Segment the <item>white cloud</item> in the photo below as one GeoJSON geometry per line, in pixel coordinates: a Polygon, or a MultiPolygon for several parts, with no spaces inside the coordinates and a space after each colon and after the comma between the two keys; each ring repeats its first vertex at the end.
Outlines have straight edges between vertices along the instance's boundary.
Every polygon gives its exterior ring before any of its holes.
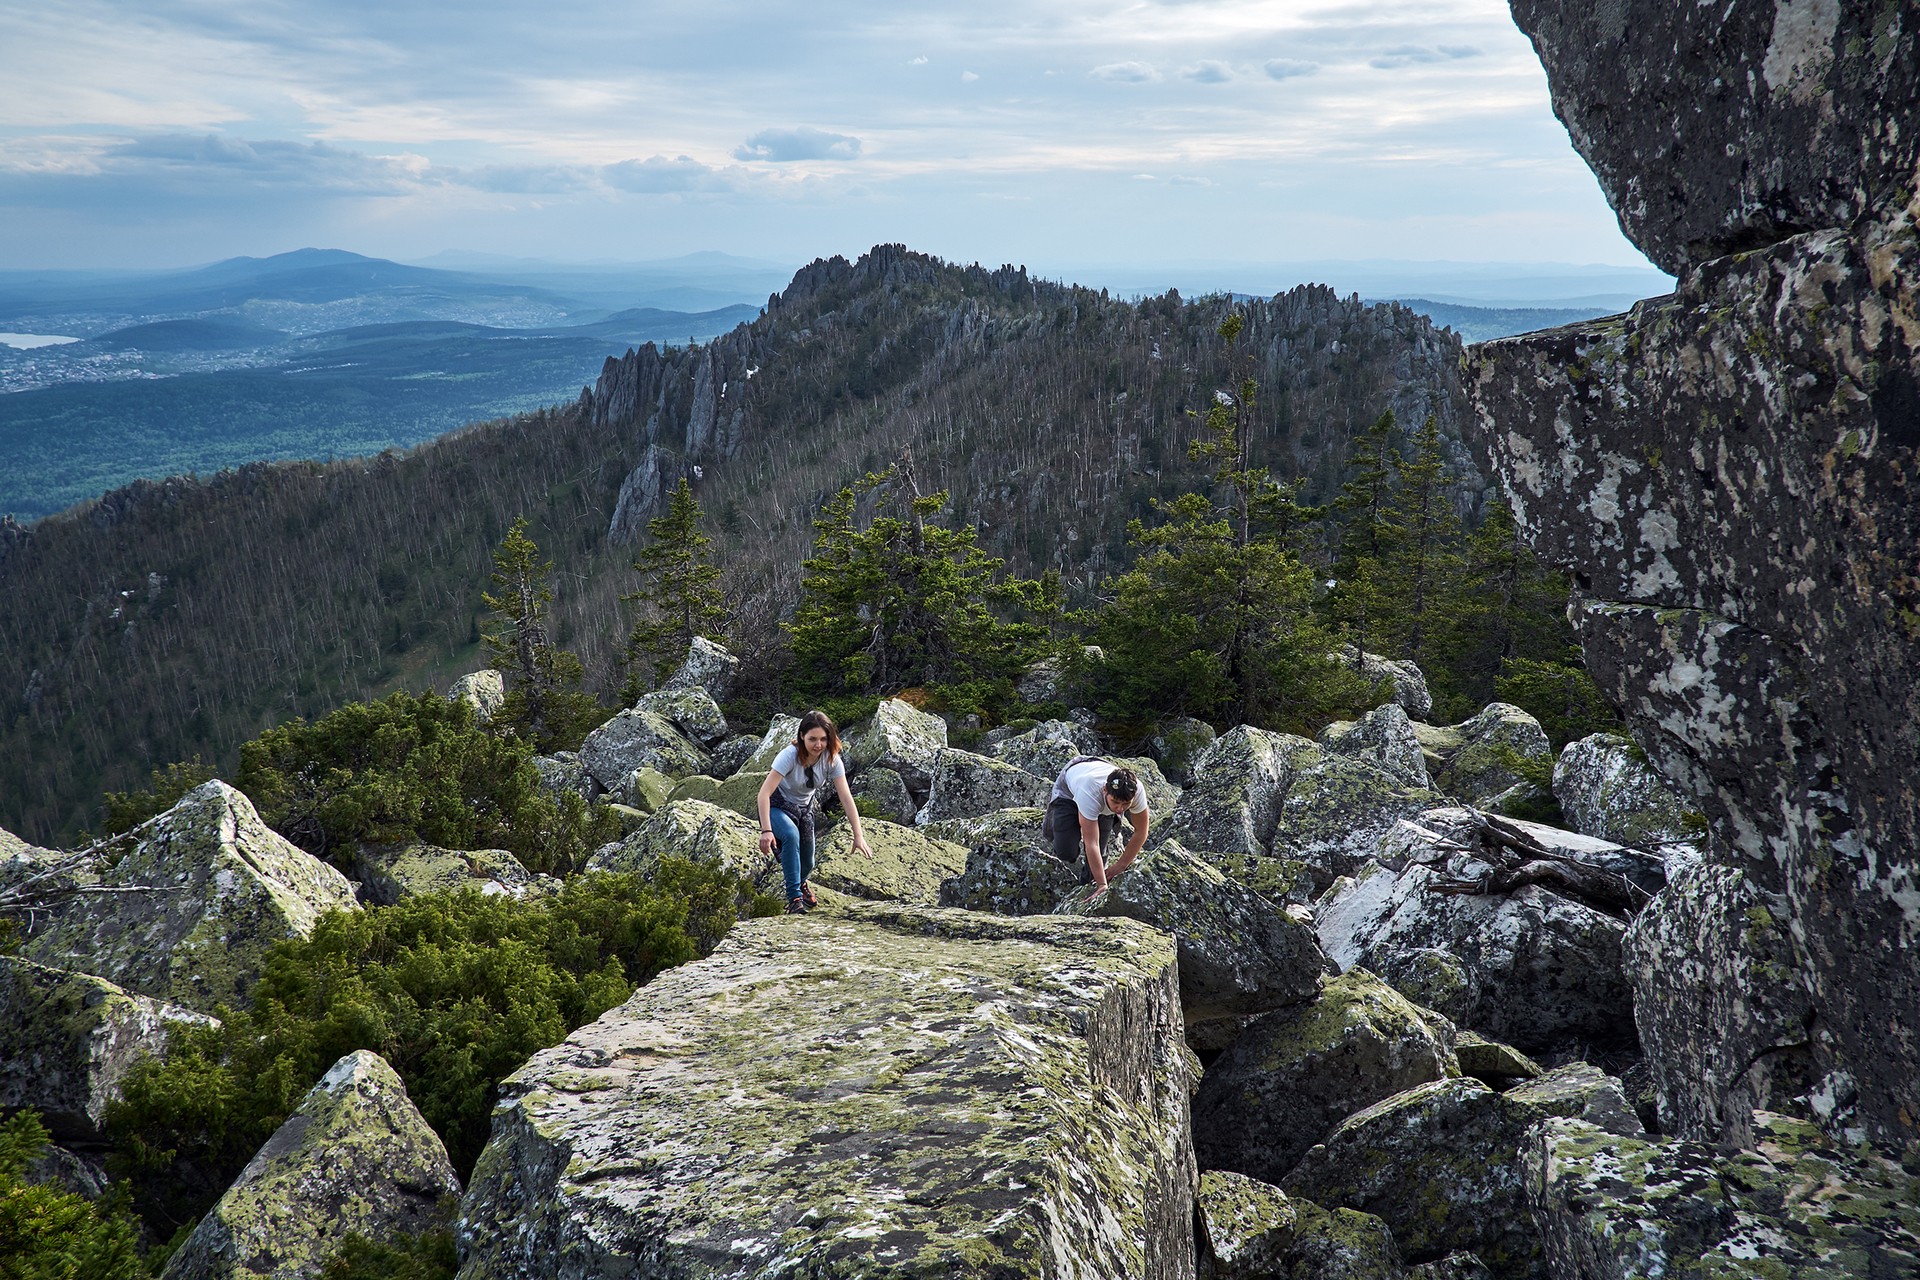
{"type": "Polygon", "coordinates": [[[607,166],[601,171],[603,179],[610,187],[633,193],[652,194],[712,189],[719,185],[716,170],[685,155],[672,158],[656,155],[643,160],[628,160],[607,166]]]}
{"type": "Polygon", "coordinates": [[[1439,63],[1476,57],[1481,54],[1480,48],[1468,45],[1445,45],[1434,47],[1412,44],[1403,44],[1387,50],[1369,61],[1369,65],[1377,69],[1396,69],[1410,65],[1439,63]]]}
{"type": "Polygon", "coordinates": [[[1311,75],[1320,69],[1319,64],[1309,61],[1277,58],[1266,61],[1262,69],[1267,76],[1275,80],[1282,80],[1311,75]]]}
{"type": "Polygon", "coordinates": [[[731,152],[735,159],[750,161],[788,162],[810,160],[842,160],[856,158],[861,152],[861,140],[855,136],[824,131],[808,126],[763,130],[751,136],[731,152]]]}
{"type": "Polygon", "coordinates": [[[1210,84],[1227,82],[1233,78],[1230,63],[1218,60],[1204,60],[1182,68],[1180,73],[1184,78],[1197,82],[1210,84]]]}
{"type": "Polygon", "coordinates": [[[1088,73],[1091,78],[1116,83],[1140,83],[1154,81],[1160,77],[1151,64],[1141,61],[1123,61],[1096,66],[1088,73]]]}
{"type": "Polygon", "coordinates": [[[978,74],[970,70],[966,70],[961,73],[959,78],[962,83],[971,83],[976,82],[981,78],[978,74]]]}
{"type": "Polygon", "coordinates": [[[914,66],[926,65],[929,61],[926,56],[922,55],[913,58],[909,60],[907,65],[914,66]]]}

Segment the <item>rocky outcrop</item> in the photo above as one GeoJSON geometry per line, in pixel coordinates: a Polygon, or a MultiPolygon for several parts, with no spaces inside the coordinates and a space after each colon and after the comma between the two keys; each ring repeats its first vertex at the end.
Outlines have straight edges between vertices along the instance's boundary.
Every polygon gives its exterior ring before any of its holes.
{"type": "Polygon", "coordinates": [[[1183,787],[1191,783],[1194,777],[1194,766],[1201,755],[1219,736],[1210,724],[1192,717],[1178,716],[1163,721],[1157,726],[1150,744],[1154,756],[1171,782],[1183,787]]]}
{"type": "Polygon", "coordinates": [[[586,737],[579,753],[580,764],[604,790],[617,790],[635,770],[648,766],[674,779],[703,770],[707,754],[680,730],[676,724],[658,711],[630,708],[619,713],[586,737]]]}
{"type": "Polygon", "coordinates": [[[161,1001],[128,992],[105,979],[55,969],[16,957],[0,955],[0,1110],[8,1114],[24,1109],[36,1110],[58,1141],[96,1140],[107,1105],[119,1097],[121,1083],[138,1062],[165,1054],[171,1027],[182,1024],[217,1025],[213,1019],[161,1001]]]}
{"type": "Polygon", "coordinates": [[[571,793],[590,803],[608,790],[585,768],[577,752],[559,752],[549,756],[534,756],[533,762],[537,772],[541,789],[549,796],[557,801],[566,794],[571,793]]]}
{"type": "Polygon", "coordinates": [[[1301,741],[1291,754],[1286,792],[1273,825],[1273,853],[1298,860],[1318,870],[1321,885],[1358,869],[1377,854],[1381,841],[1401,820],[1422,814],[1442,801],[1437,793],[1408,785],[1402,778],[1368,762],[1328,751],[1301,741]]]}
{"type": "Polygon", "coordinates": [[[506,694],[504,674],[497,669],[487,669],[463,675],[448,689],[447,698],[466,701],[474,710],[477,721],[483,725],[489,723],[504,705],[506,694]]]}
{"type": "MultiPolygon", "coordinates": [[[[1153,844],[1175,839],[1212,860],[1221,855],[1264,855],[1269,852],[1279,812],[1292,777],[1292,756],[1301,749],[1318,751],[1309,740],[1242,725],[1222,734],[1195,763],[1196,777],[1165,822],[1154,822],[1149,837],[1153,844]]],[[[1219,864],[1232,875],[1231,865],[1219,864]]]]}
{"type": "Polygon", "coordinates": [[[1233,1170],[1276,1184],[1342,1121],[1369,1105],[1419,1084],[1460,1075],[1449,1024],[1417,1008],[1365,970],[1353,970],[1331,981],[1311,1004],[1255,1018],[1230,1049],[1209,1067],[1193,1103],[1194,1139],[1204,1167],[1233,1170]]]}
{"type": "Polygon", "coordinates": [[[726,701],[738,673],[739,659],[722,646],[703,636],[695,636],[689,646],[688,654],[662,687],[667,690],[701,688],[716,702],[726,701]]]}
{"type": "Polygon", "coordinates": [[[119,860],[96,870],[101,893],[75,893],[51,907],[49,921],[33,930],[21,953],[47,965],[97,974],[129,990],[209,1014],[223,1003],[243,1008],[270,948],[284,939],[307,936],[324,912],[359,910],[349,882],[340,872],[302,851],[268,828],[245,796],[217,779],[200,786],[147,826],[119,860]]]}
{"type": "Polygon", "coordinates": [[[1492,703],[1465,722],[1449,727],[1460,743],[1432,775],[1434,787],[1469,804],[1494,811],[1545,799],[1547,794],[1528,774],[1550,775],[1554,759],[1548,737],[1532,715],[1508,703],[1492,703]]]}
{"type": "Polygon", "coordinates": [[[759,852],[757,823],[738,813],[700,800],[681,799],[669,802],[624,839],[596,850],[583,870],[590,872],[629,873],[649,877],[662,858],[676,858],[724,871],[753,884],[763,892],[784,896],[779,864],[759,852]]]}
{"type": "Polygon", "coordinates": [[[1526,1198],[1540,1229],[1551,1275],[1604,1280],[1652,1280],[1680,1275],[1767,1275],[1787,1277],[1895,1277],[1920,1274],[1920,1177],[1864,1148],[1832,1147],[1811,1124],[1763,1112],[1743,1127],[1754,1133],[1753,1148],[1722,1155],[1699,1143],[1620,1136],[1578,1119],[1550,1119],[1535,1130],[1525,1164],[1526,1198]]]}
{"type": "MultiPolygon", "coordinates": [[[[1920,531],[1920,257],[1912,177],[1920,139],[1911,6],[1796,0],[1714,9],[1633,1],[1578,10],[1526,0],[1514,7],[1542,53],[1557,104],[1637,243],[1679,274],[1676,291],[1619,317],[1483,344],[1470,363],[1480,440],[1536,549],[1580,584],[1574,612],[1588,666],[1657,770],[1701,808],[1759,892],[1782,897],[1800,943],[1796,969],[1775,983],[1807,991],[1808,1044],[1826,1125],[1900,1147],[1920,1140],[1920,1038],[1886,1033],[1920,1003],[1920,800],[1914,787],[1920,743],[1920,576],[1913,572],[1920,531]]],[[[1739,1015],[1715,996],[1758,957],[1693,952],[1700,1002],[1739,1015]]],[[[1731,921],[1717,935],[1741,945],[1731,921]]]]}
{"type": "Polygon", "coordinates": [[[634,710],[654,712],[664,717],[685,735],[704,748],[718,744],[728,733],[727,722],[715,700],[705,688],[695,685],[661,689],[642,695],[634,705],[634,710]]]}
{"type": "Polygon", "coordinates": [[[1070,760],[1081,755],[1100,755],[1104,748],[1099,735],[1092,729],[1067,720],[1047,720],[999,741],[990,748],[990,753],[998,759],[1045,780],[1050,785],[1070,760]]]}
{"type": "Polygon", "coordinates": [[[977,817],[1008,808],[1045,806],[1051,784],[1020,768],[996,759],[952,748],[941,748],[934,757],[928,799],[918,818],[921,823],[958,818],[977,817]]]}
{"type": "Polygon", "coordinates": [[[1248,1016],[1312,1000],[1331,970],[1311,926],[1293,918],[1256,893],[1228,879],[1175,842],[1147,852],[1097,896],[1088,885],[1070,896],[1058,910],[1072,914],[1131,918],[1163,930],[1177,938],[1181,1001],[1187,1025],[1248,1016]]]}
{"type": "Polygon", "coordinates": [[[963,846],[931,837],[918,830],[883,820],[865,819],[862,832],[872,852],[870,858],[853,850],[851,826],[841,822],[818,840],[818,867],[812,879],[813,884],[858,898],[930,907],[939,905],[942,883],[965,872],[968,854],[963,846]]]}
{"type": "Polygon", "coordinates": [[[919,808],[902,778],[896,771],[882,767],[864,769],[850,784],[850,791],[864,816],[870,812],[876,817],[899,824],[913,824],[919,808]]]}
{"type": "Polygon", "coordinates": [[[1552,791],[1569,825],[1576,831],[1610,841],[1660,852],[1669,858],[1698,859],[1697,847],[1703,835],[1702,820],[1688,803],[1668,786],[1631,742],[1611,734],[1595,734],[1567,744],[1555,762],[1552,791]]]}
{"type": "Polygon", "coordinates": [[[356,1051],[335,1063],[168,1261],[161,1280],[313,1280],[351,1233],[380,1242],[397,1242],[437,1225],[441,1200],[460,1195],[460,1185],[441,1141],[418,1112],[393,1068],[372,1052],[356,1051]]]}
{"type": "Polygon", "coordinates": [[[1552,1116],[1570,1116],[1611,1125],[1606,1131],[1636,1138],[1643,1133],[1617,1082],[1584,1063],[1502,1094],[1476,1079],[1457,1078],[1434,1081],[1390,1097],[1348,1118],[1321,1144],[1309,1151],[1282,1184],[1288,1195],[1369,1213],[1386,1222],[1403,1253],[1416,1258],[1471,1251],[1497,1277],[1521,1280],[1540,1271],[1540,1240],[1525,1203],[1521,1156],[1531,1127],[1552,1116]]]}
{"type": "Polygon", "coordinates": [[[947,746],[947,730],[945,722],[896,698],[882,701],[869,721],[851,731],[844,742],[850,772],[876,766],[896,770],[915,794],[924,795],[931,786],[931,776],[938,752],[947,746]]]}
{"type": "Polygon", "coordinates": [[[1185,1109],[1190,1069],[1181,1043],[1172,940],[1129,920],[997,919],[967,913],[860,905],[840,914],[758,920],[739,925],[712,956],[670,971],[509,1078],[462,1210],[463,1280],[582,1280],[614,1275],[780,1275],[1110,1277],[1180,1280],[1194,1276],[1193,1161],[1185,1109]]]}
{"type": "Polygon", "coordinates": [[[1568,5],[1541,0],[1512,0],[1513,17],[1530,36],[1547,68],[1555,111],[1599,179],[1627,235],[1659,265],[1676,275],[1705,260],[1758,248],[1803,232],[1847,225],[1912,197],[1920,143],[1910,124],[1920,113],[1920,85],[1910,55],[1920,33],[1912,7],[1889,0],[1790,0],[1716,7],[1647,3],[1568,5]]]}
{"type": "Polygon", "coordinates": [[[392,905],[409,896],[472,889],[489,896],[524,897],[533,886],[534,878],[513,854],[504,850],[456,850],[418,844],[395,847],[361,847],[354,865],[363,899],[372,905],[392,905]]]}
{"type": "Polygon", "coordinates": [[[1384,687],[1387,696],[1404,709],[1412,719],[1421,720],[1432,713],[1432,699],[1423,671],[1413,662],[1392,660],[1376,654],[1359,652],[1351,645],[1343,645],[1327,656],[1356,670],[1366,679],[1384,687]]]}
{"type": "Polygon", "coordinates": [[[1332,752],[1371,764],[1411,787],[1426,790],[1432,787],[1421,746],[1405,709],[1397,703],[1388,703],[1374,709],[1357,721],[1331,723],[1316,737],[1319,743],[1332,752]]]}

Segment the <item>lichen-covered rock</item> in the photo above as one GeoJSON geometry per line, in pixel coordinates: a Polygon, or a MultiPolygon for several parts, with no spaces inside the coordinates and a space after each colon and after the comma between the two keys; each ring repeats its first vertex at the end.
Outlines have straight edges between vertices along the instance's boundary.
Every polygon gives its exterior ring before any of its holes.
{"type": "Polygon", "coordinates": [[[784,884],[777,860],[760,854],[758,824],[742,814],[699,800],[678,798],[650,816],[640,828],[620,841],[598,848],[583,869],[589,872],[629,873],[649,877],[661,859],[671,857],[722,870],[752,884],[760,892],[784,897],[784,884]]]}
{"type": "Polygon", "coordinates": [[[540,788],[556,801],[570,792],[590,804],[607,790],[585,767],[577,753],[562,751],[549,756],[534,756],[533,763],[538,775],[540,788]]]}
{"type": "Polygon", "coordinates": [[[361,884],[361,896],[370,904],[390,906],[409,896],[473,889],[489,896],[524,897],[532,886],[532,877],[523,864],[510,852],[503,850],[452,850],[424,844],[389,847],[362,846],[353,867],[361,884]]]}
{"type": "Polygon", "coordinates": [[[1763,1276],[1799,1280],[1920,1275],[1920,1177],[1864,1147],[1850,1149],[1828,1146],[1813,1125],[1762,1112],[1743,1127],[1755,1134],[1755,1148],[1718,1156],[1707,1146],[1677,1139],[1655,1140],[1616,1135],[1576,1119],[1550,1119],[1535,1129],[1525,1168],[1527,1202],[1540,1226],[1551,1275],[1607,1280],[1653,1280],[1677,1276],[1763,1276]]]}
{"type": "Polygon", "coordinates": [[[217,779],[196,788],[143,829],[129,852],[98,872],[103,894],[75,894],[53,907],[22,948],[22,955],[52,966],[97,974],[129,990],[209,1014],[221,1003],[244,1008],[270,948],[285,939],[308,936],[321,914],[359,909],[348,880],[339,871],[300,850],[266,826],[247,797],[217,779]]]}
{"type": "Polygon", "coordinates": [[[1343,644],[1328,657],[1357,669],[1366,680],[1386,685],[1388,695],[1414,719],[1419,721],[1431,713],[1433,704],[1424,674],[1412,660],[1396,661],[1377,654],[1357,652],[1353,646],[1343,644]]]}
{"type": "Polygon", "coordinates": [[[978,818],[939,823],[926,827],[926,834],[961,845],[968,851],[965,870],[941,884],[940,905],[1002,915],[1044,914],[1050,912],[1088,876],[1084,863],[1068,864],[1054,857],[1041,838],[1043,811],[1037,808],[1010,809],[978,818]]]}
{"type": "Polygon", "coordinates": [[[739,925],[710,957],[673,969],[509,1078],[462,1211],[463,1280],[579,1280],[617,1275],[1109,1278],[1184,1280],[1194,1275],[1193,1158],[1185,1111],[1189,1069],[1181,1042],[1172,940],[1129,920],[1021,919],[867,904],[840,914],[758,920],[739,925]]]}
{"type": "Polygon", "coordinates": [[[612,814],[617,821],[621,838],[631,834],[643,824],[650,811],[641,809],[615,801],[603,796],[596,804],[596,808],[612,814]]]}
{"type": "Polygon", "coordinates": [[[723,780],[740,771],[754,754],[760,744],[760,737],[750,734],[738,734],[725,740],[714,747],[709,756],[707,768],[708,775],[723,780]]]}
{"type": "MultiPolygon", "coordinates": [[[[1607,840],[1521,818],[1501,817],[1501,826],[1535,842],[1550,855],[1621,876],[1650,898],[1666,886],[1668,858],[1664,853],[1629,847],[1607,840]]],[[[1422,812],[1416,819],[1395,827],[1379,843],[1379,861],[1398,870],[1412,861],[1432,862],[1437,848],[1448,844],[1472,847],[1483,844],[1483,817],[1462,806],[1446,806],[1422,812]]]]}
{"type": "MultiPolygon", "coordinates": [[[[1269,854],[1275,827],[1293,772],[1293,756],[1303,751],[1319,752],[1310,740],[1242,725],[1220,736],[1201,756],[1195,766],[1195,777],[1165,821],[1154,820],[1149,837],[1153,844],[1175,839],[1210,860],[1222,855],[1269,854]]],[[[1222,869],[1233,875],[1232,867],[1222,863],[1222,869]]]]}
{"type": "Polygon", "coordinates": [[[1554,758],[1548,737],[1535,718],[1519,707],[1497,701],[1452,729],[1461,743],[1433,776],[1434,787],[1475,807],[1503,813],[1508,808],[1546,799],[1548,793],[1532,778],[1550,776],[1554,758]]]}
{"type": "Polygon", "coordinates": [[[1920,114],[1920,77],[1914,76],[1911,52],[1920,36],[1912,6],[1892,0],[1792,0],[1709,7],[1645,0],[1599,5],[1569,5],[1539,0],[1512,0],[1513,17],[1532,39],[1547,69],[1554,109],[1604,188],[1626,234],[1660,266],[1676,275],[1707,259],[1754,249],[1805,231],[1850,225],[1878,209],[1912,199],[1920,146],[1910,123],[1920,114]]]}
{"type": "Polygon", "coordinates": [[[1476,1032],[1462,1028],[1456,1034],[1455,1049],[1463,1074],[1479,1079],[1498,1089],[1507,1089],[1517,1080],[1538,1078],[1546,1073],[1537,1063],[1511,1046],[1485,1038],[1476,1032]]]}
{"type": "Polygon", "coordinates": [[[921,831],[883,820],[865,819],[862,832],[872,852],[871,858],[853,851],[851,826],[841,822],[819,839],[819,861],[812,884],[857,898],[932,907],[940,904],[942,883],[966,871],[968,852],[964,846],[929,836],[921,831]]]}
{"type": "Polygon", "coordinates": [[[1051,783],[1003,761],[952,748],[941,748],[935,755],[928,798],[918,820],[921,824],[953,818],[975,817],[1010,808],[1045,806],[1051,783]]]}
{"type": "Polygon", "coordinates": [[[945,722],[896,698],[882,701],[870,720],[850,732],[845,742],[849,772],[877,766],[895,769],[917,795],[929,790],[937,753],[947,746],[947,728],[945,722]]]}
{"type": "Polygon", "coordinates": [[[1172,934],[1177,939],[1182,1007],[1188,1024],[1243,1017],[1312,1000],[1332,968],[1323,955],[1313,928],[1296,920],[1258,894],[1230,880],[1176,843],[1167,843],[1141,855],[1131,867],[1096,896],[1088,885],[1069,895],[1059,908],[1062,913],[1133,918],[1172,934]]]}
{"type": "Polygon", "coordinates": [[[910,825],[915,822],[918,807],[904,781],[896,771],[882,767],[863,770],[850,784],[850,791],[859,805],[869,806],[876,817],[899,824],[910,825]]]}
{"type": "Polygon", "coordinates": [[[1404,1274],[1391,1232],[1381,1220],[1349,1209],[1327,1210],[1308,1201],[1292,1198],[1276,1187],[1236,1172],[1209,1170],[1202,1173],[1196,1197],[1196,1233],[1202,1280],[1401,1280],[1404,1274]]]}
{"type": "Polygon", "coordinates": [[[674,787],[674,780],[650,766],[643,766],[632,771],[616,792],[620,802],[643,813],[652,813],[665,804],[674,787]]]}
{"type": "Polygon", "coordinates": [[[1322,883],[1353,872],[1377,855],[1381,839],[1403,819],[1431,810],[1443,798],[1433,792],[1408,786],[1402,779],[1370,763],[1328,751],[1303,740],[1291,754],[1285,795],[1277,813],[1273,831],[1273,853],[1308,863],[1323,872],[1322,883]]]}
{"type": "Polygon", "coordinates": [[[1082,755],[1099,755],[1103,748],[1099,735],[1091,729],[1067,720],[1047,720],[996,742],[989,751],[995,758],[1051,783],[1072,758],[1082,755]]]}
{"type": "Polygon", "coordinates": [[[1279,1183],[1305,1153],[1351,1114],[1415,1085],[1460,1074],[1451,1044],[1452,1026],[1415,1006],[1365,970],[1352,970],[1329,982],[1311,1004],[1267,1014],[1253,1020],[1230,1049],[1210,1066],[1192,1105],[1195,1141],[1203,1165],[1279,1183]]]}
{"type": "MultiPolygon", "coordinates": [[[[1837,1100],[1826,1123],[1900,1146],[1920,1140],[1920,1039],[1885,1032],[1919,1005],[1920,807],[1914,764],[1920,753],[1920,581],[1912,571],[1920,534],[1920,342],[1920,243],[1910,209],[1888,204],[1838,230],[1817,230],[1688,269],[1672,297],[1646,302],[1627,316],[1481,345],[1470,368],[1479,432],[1537,552],[1585,584],[1573,611],[1588,668],[1658,772],[1697,803],[1763,893],[1781,895],[1804,942],[1796,971],[1777,980],[1809,991],[1816,1093],[1837,1100]]],[[[1736,29],[1766,13],[1890,17],[1897,7],[1806,3],[1748,7],[1736,29]]],[[[1760,168],[1826,162],[1827,151],[1767,143],[1727,161],[1760,168]]],[[[1914,146],[1912,108],[1875,105],[1877,125],[1835,120],[1841,130],[1896,128],[1914,146]]],[[[1647,174],[1647,182],[1702,192],[1690,169],[1647,174]]],[[[1720,25],[1718,9],[1684,19],[1720,25]]],[[[1832,154],[1860,155],[1858,138],[1832,154]]],[[[1663,59],[1653,79],[1680,72],[1663,59]]],[[[1737,944],[1737,924],[1718,931],[1737,944]]]]}
{"type": "Polygon", "coordinates": [[[107,1105],[119,1097],[121,1083],[136,1064],[147,1058],[165,1056],[170,1028],[178,1024],[216,1025],[213,1019],[149,997],[131,993],[104,979],[52,968],[13,956],[0,955],[0,1111],[36,1110],[58,1140],[96,1140],[107,1105]]]}
{"type": "Polygon", "coordinates": [[[583,767],[603,789],[612,790],[624,783],[634,771],[647,766],[675,779],[703,770],[707,755],[670,720],[658,711],[630,708],[619,713],[586,737],[578,754],[583,767]]]}
{"type": "Polygon", "coordinates": [[[1217,733],[1210,724],[1192,717],[1176,716],[1159,722],[1150,743],[1151,752],[1171,782],[1183,787],[1191,782],[1194,776],[1194,766],[1200,756],[1217,738],[1217,733]]]}
{"type": "Polygon", "coordinates": [[[454,682],[446,694],[449,699],[466,701],[474,710],[477,722],[484,725],[490,722],[505,703],[506,691],[503,672],[495,669],[487,669],[466,674],[454,682]]]}
{"type": "Polygon", "coordinates": [[[651,711],[664,717],[689,738],[705,748],[718,743],[727,736],[728,728],[724,715],[715,700],[704,687],[696,686],[670,687],[643,694],[634,705],[634,710],[651,711]]]}
{"type": "Polygon", "coordinates": [[[1568,743],[1557,759],[1553,775],[1553,794],[1572,829],[1584,834],[1665,854],[1669,846],[1698,846],[1703,836],[1701,816],[1652,769],[1645,756],[1627,739],[1602,732],[1568,743]]]}
{"type": "Polygon", "coordinates": [[[400,1078],[380,1056],[362,1049],[339,1060],[314,1087],[168,1261],[162,1280],[314,1280],[351,1233],[380,1242],[399,1242],[435,1226],[440,1202],[462,1190],[442,1143],[412,1103],[400,1078]]]}
{"type": "Polygon", "coordinates": [[[669,690],[696,688],[704,690],[715,702],[724,701],[730,693],[738,671],[739,659],[719,644],[702,636],[695,636],[690,644],[688,653],[663,687],[669,690]]]}
{"type": "MultiPolygon", "coordinates": [[[[1755,1109],[1798,1110],[1807,1105],[1791,1101],[1814,1087],[1807,1032],[1816,1004],[1802,976],[1810,967],[1794,935],[1792,908],[1782,895],[1764,892],[1747,869],[1709,863],[1681,876],[1637,916],[1625,939],[1625,959],[1634,994],[1639,1034],[1655,1084],[1662,1128],[1679,1135],[1749,1141],[1745,1127],[1755,1109]]],[[[1851,1098],[1816,1094],[1815,1106],[1846,1106],[1851,1098]]]]}
{"type": "MultiPolygon", "coordinates": [[[[793,744],[798,734],[799,717],[777,713],[771,719],[767,728],[748,757],[735,771],[734,776],[753,775],[763,780],[778,755],[785,747],[793,744]]],[[[846,764],[850,774],[858,768],[858,761],[852,758],[850,750],[843,739],[843,753],[849,755],[846,764]]]]}
{"type": "Polygon", "coordinates": [[[723,781],[717,781],[707,775],[689,775],[675,783],[667,798],[669,803],[684,800],[700,800],[753,820],[757,830],[758,818],[758,795],[766,776],[765,771],[756,773],[740,772],[723,781]]]}
{"type": "MultiPolygon", "coordinates": [[[[1504,894],[1452,894],[1437,888],[1440,879],[1475,879],[1487,869],[1467,855],[1438,852],[1432,866],[1412,861],[1400,872],[1377,866],[1315,905],[1316,927],[1326,954],[1339,966],[1421,977],[1417,953],[1440,950],[1456,958],[1469,975],[1456,997],[1447,1002],[1462,1024],[1527,1050],[1544,1050],[1575,1042],[1615,1046],[1633,1043],[1633,1001],[1622,952],[1625,921],[1537,884],[1504,894]]],[[[1414,994],[1436,994],[1425,982],[1414,983],[1414,994]]]]}
{"type": "Polygon", "coordinates": [[[1421,745],[1405,709],[1397,703],[1387,703],[1369,712],[1358,721],[1332,723],[1322,730],[1316,740],[1326,749],[1373,765],[1410,787],[1428,791],[1432,787],[1421,745]]]}
{"type": "Polygon", "coordinates": [[[1526,1210],[1521,1155],[1529,1127],[1553,1115],[1586,1117],[1596,1112],[1623,1124],[1617,1131],[1632,1136],[1642,1132],[1617,1084],[1584,1063],[1562,1072],[1502,1095],[1471,1077],[1432,1081],[1383,1100],[1345,1119],[1322,1144],[1310,1149],[1282,1183],[1289,1195],[1370,1213],[1387,1222],[1400,1248],[1413,1257],[1430,1257],[1457,1250],[1474,1253],[1495,1276],[1518,1280],[1539,1273],[1540,1243],[1526,1210]]]}
{"type": "MultiPolygon", "coordinates": [[[[1022,701],[1037,704],[1063,701],[1070,696],[1070,682],[1067,664],[1057,657],[1044,659],[1029,666],[1015,682],[1015,692],[1022,701]]],[[[1104,651],[1098,646],[1082,646],[1085,658],[1097,663],[1104,660],[1104,651]]]]}
{"type": "MultiPolygon", "coordinates": [[[[1374,949],[1367,954],[1367,967],[1414,1003],[1441,1014],[1458,1025],[1470,1025],[1476,1018],[1481,995],[1481,977],[1477,967],[1471,967],[1452,952],[1436,947],[1407,946],[1374,949]]],[[[1365,869],[1352,883],[1370,877],[1373,869],[1365,869]]]]}

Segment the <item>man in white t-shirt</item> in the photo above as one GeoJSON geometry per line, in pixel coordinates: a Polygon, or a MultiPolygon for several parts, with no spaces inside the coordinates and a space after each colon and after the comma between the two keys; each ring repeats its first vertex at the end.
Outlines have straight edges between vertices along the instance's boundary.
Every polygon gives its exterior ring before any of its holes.
{"type": "Polygon", "coordinates": [[[1081,756],[1069,762],[1056,779],[1043,821],[1043,834],[1056,857],[1071,864],[1084,856],[1087,881],[1103,890],[1111,879],[1129,868],[1145,841],[1150,817],[1145,793],[1135,772],[1100,758],[1081,756]],[[1121,854],[1111,867],[1106,866],[1102,854],[1108,838],[1117,830],[1122,813],[1131,816],[1132,832],[1121,854]]]}

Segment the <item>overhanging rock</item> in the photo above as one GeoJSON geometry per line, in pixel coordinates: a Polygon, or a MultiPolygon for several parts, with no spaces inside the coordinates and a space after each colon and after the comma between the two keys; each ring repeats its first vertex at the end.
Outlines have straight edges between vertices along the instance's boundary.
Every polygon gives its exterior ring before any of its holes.
{"type": "Polygon", "coordinates": [[[877,905],[743,923],[711,957],[671,971],[509,1078],[463,1208],[464,1280],[595,1280],[614,1276],[1005,1277],[1184,1279],[1193,1275],[1193,1163],[1173,940],[1133,921],[998,917],[877,905]]]}

